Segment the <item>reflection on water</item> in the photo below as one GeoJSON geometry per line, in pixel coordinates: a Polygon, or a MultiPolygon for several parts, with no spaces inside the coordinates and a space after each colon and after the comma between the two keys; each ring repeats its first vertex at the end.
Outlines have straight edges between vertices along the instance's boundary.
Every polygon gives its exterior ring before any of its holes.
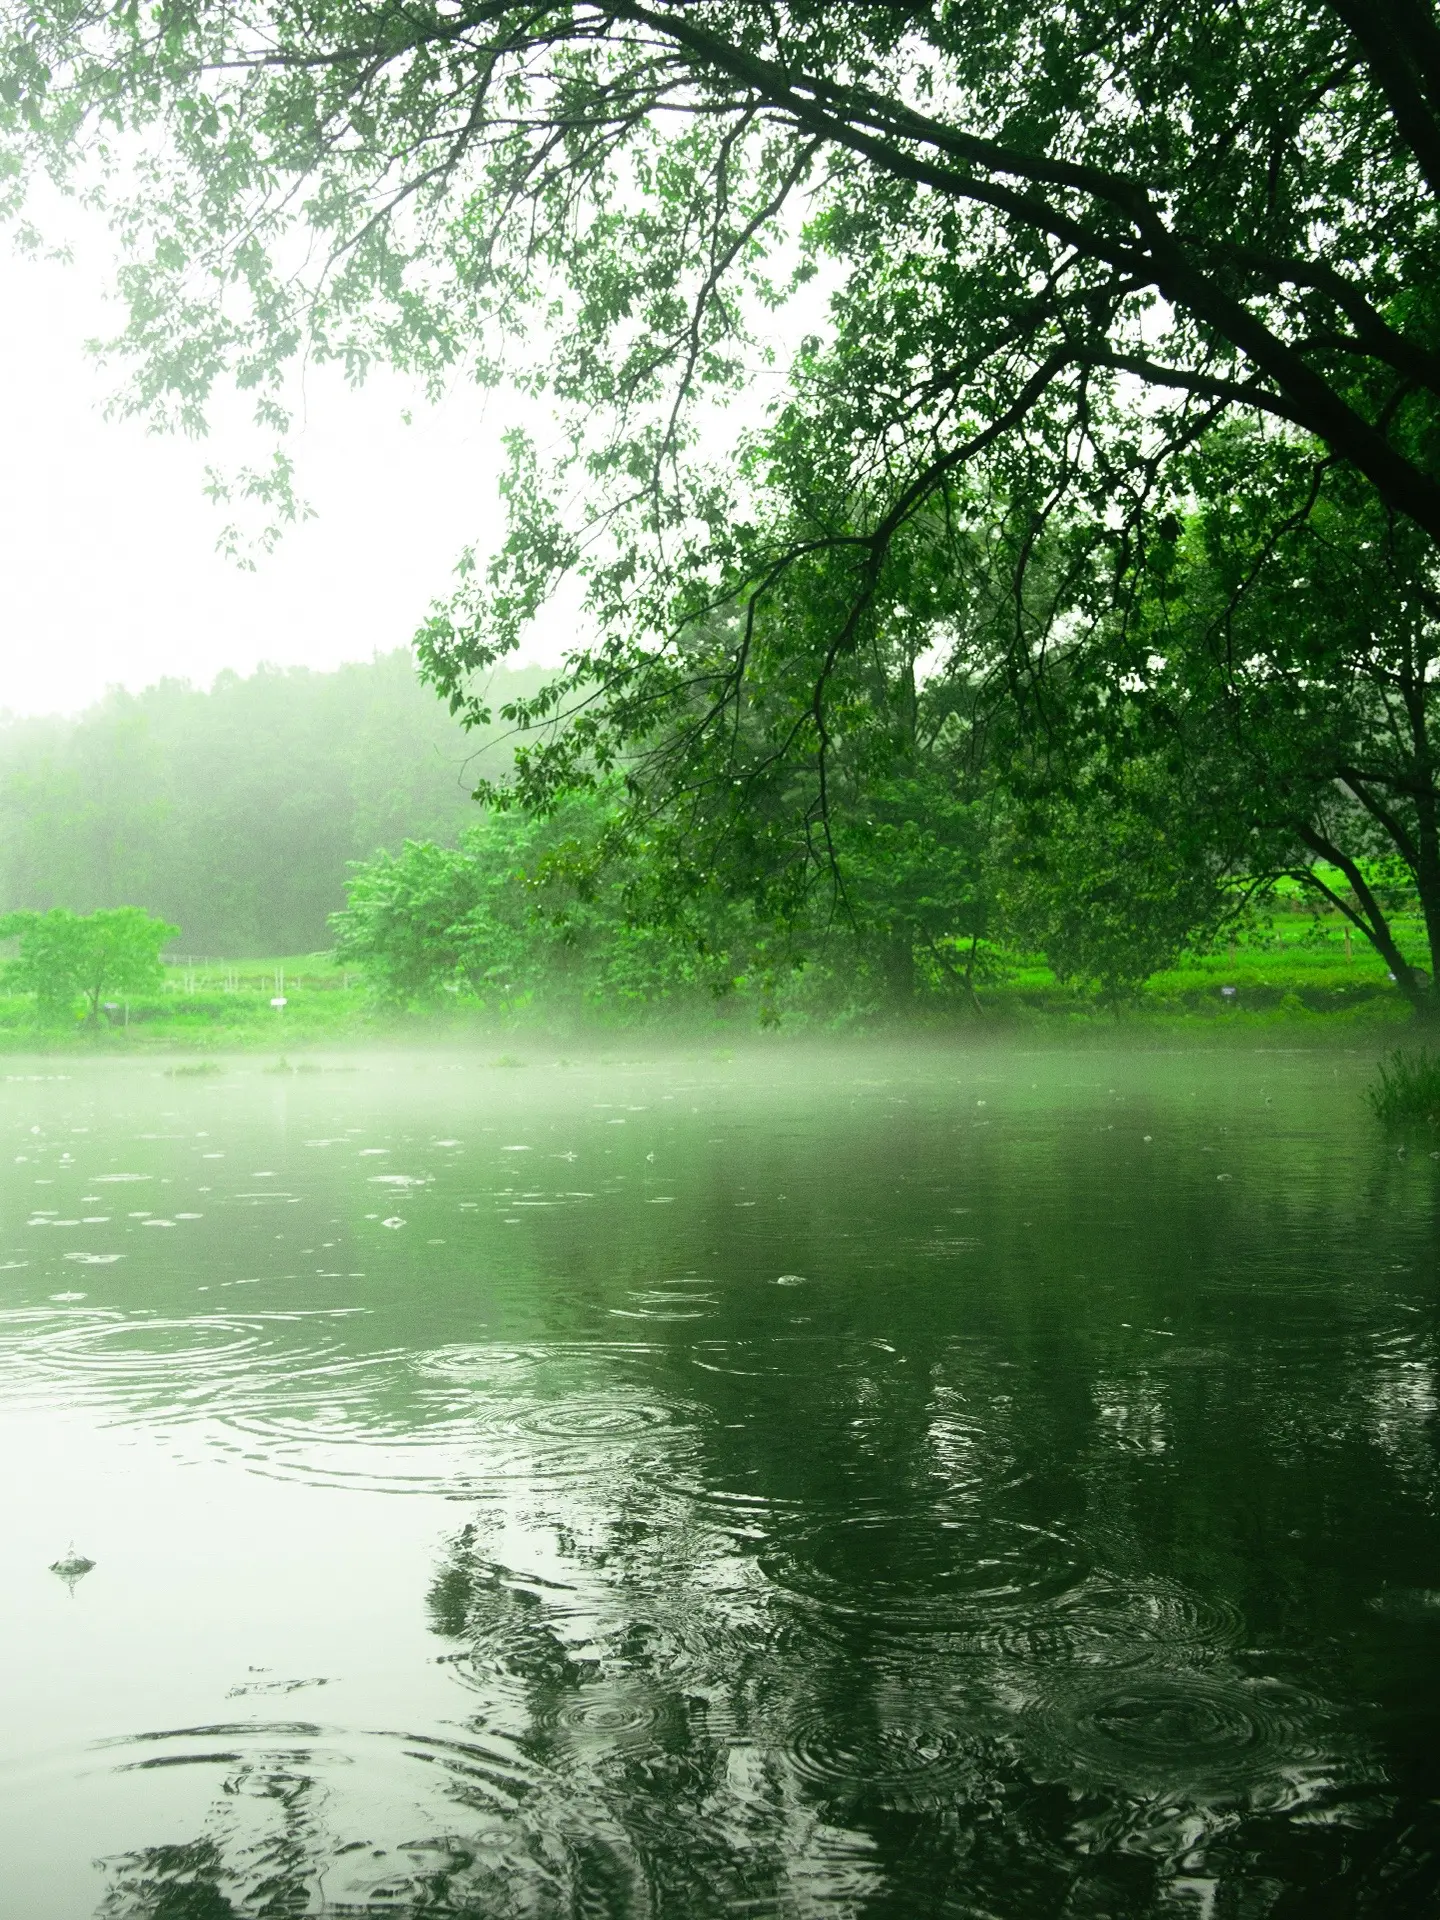
{"type": "Polygon", "coordinates": [[[756,1067],[708,1062],[507,1075],[413,1063],[281,1089],[240,1073],[185,1087],[126,1071],[6,1089],[15,1168],[0,1227],[0,1439],[15,1462],[0,1550],[17,1626],[0,1666],[0,1843],[25,1920],[401,1912],[488,1916],[1140,1916],[1433,1915],[1440,1907],[1440,1525],[1436,1525],[1435,1162],[1400,1163],[1366,1128],[1354,1094],[1364,1064],[1325,1060],[863,1055],[756,1067]],[[96,1566],[71,1598],[46,1570],[71,1534],[96,1566]],[[151,1210],[86,1204],[89,1194],[154,1190],[151,1210]]]}

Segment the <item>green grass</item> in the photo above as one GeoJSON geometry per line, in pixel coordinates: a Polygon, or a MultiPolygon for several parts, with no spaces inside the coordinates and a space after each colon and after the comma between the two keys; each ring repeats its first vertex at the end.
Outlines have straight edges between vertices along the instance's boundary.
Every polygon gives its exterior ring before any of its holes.
{"type": "Polygon", "coordinates": [[[339,968],[329,953],[230,962],[214,961],[166,966],[163,988],[153,995],[132,998],[98,1031],[78,1026],[59,1030],[39,1027],[29,998],[0,997],[0,1051],[55,1047],[109,1051],[141,1051],[158,1047],[208,1050],[301,1048],[362,1037],[374,1027],[374,1016],[359,974],[339,968]],[[270,1004],[280,996],[286,1000],[283,1009],[270,1004]]]}
{"type": "MultiPolygon", "coordinates": [[[[1341,915],[1316,916],[1302,905],[1281,903],[1266,920],[1212,951],[1182,956],[1174,965],[1151,976],[1129,1008],[1130,1016],[1169,1022],[1226,1021],[1239,1027],[1258,1018],[1323,1016],[1381,1028],[1410,1020],[1410,1012],[1378,954],[1356,934],[1347,945],[1341,915]]],[[[1094,996],[1060,985],[1041,960],[1016,963],[1003,981],[982,991],[982,998],[997,1010],[1020,1003],[1048,1012],[1094,1015],[1094,996]]],[[[1429,962],[1419,915],[1400,915],[1395,926],[1402,950],[1419,965],[1429,962]]]]}
{"type": "Polygon", "coordinates": [[[1423,1124],[1433,1128],[1440,1127],[1440,1057],[1423,1048],[1411,1053],[1395,1049],[1380,1063],[1377,1078],[1367,1096],[1375,1115],[1383,1124],[1394,1127],[1423,1124]]]}

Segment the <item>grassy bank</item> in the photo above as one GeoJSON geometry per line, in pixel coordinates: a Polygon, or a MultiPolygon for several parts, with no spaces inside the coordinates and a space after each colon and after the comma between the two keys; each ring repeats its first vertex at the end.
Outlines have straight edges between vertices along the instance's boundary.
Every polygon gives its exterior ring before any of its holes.
{"type": "MultiPolygon", "coordinates": [[[[406,1014],[377,1006],[359,973],[323,953],[240,961],[194,958],[169,964],[161,991],[119,1006],[99,1030],[40,1028],[30,999],[0,997],[0,1051],[262,1051],[273,1055],[375,1039],[430,1042],[542,1032],[558,1037],[644,1028],[724,1036],[756,1029],[759,1007],[749,995],[648,1012],[563,1009],[522,1000],[504,1009],[487,1009],[462,1000],[406,1014]]],[[[999,976],[980,987],[977,1006],[958,999],[921,1002],[909,1018],[929,1026],[967,1032],[1029,1030],[1080,1037],[1113,1035],[1118,1025],[1141,1037],[1264,1041],[1280,1032],[1307,1043],[1384,1044],[1399,1038],[1412,1016],[1381,961],[1359,941],[1346,942],[1340,923],[1284,911],[1215,951],[1191,956],[1151,978],[1136,999],[1118,1008],[1105,1007],[1094,995],[1058,981],[1042,962],[1002,956],[999,976]]],[[[806,1030],[885,1028],[896,1016],[861,1004],[838,1009],[801,990],[779,1007],[783,1027],[806,1030]]]]}
{"type": "Polygon", "coordinates": [[[65,1030],[38,1027],[31,999],[0,996],[0,1050],[62,1049],[136,1051],[151,1049],[254,1049],[274,1051],[356,1039],[370,1030],[374,1019],[359,975],[338,969],[329,953],[260,960],[194,962],[168,965],[160,992],[119,1002],[98,1030],[79,1025],[65,1030]]]}

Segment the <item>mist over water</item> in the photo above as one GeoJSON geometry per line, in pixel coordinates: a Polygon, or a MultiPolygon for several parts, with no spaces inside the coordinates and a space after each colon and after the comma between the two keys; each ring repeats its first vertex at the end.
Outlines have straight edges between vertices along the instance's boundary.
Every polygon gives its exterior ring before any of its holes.
{"type": "Polygon", "coordinates": [[[505,1067],[474,1057],[356,1055],[312,1073],[266,1074],[247,1062],[207,1079],[107,1061],[11,1073],[0,1100],[0,1584],[0,1914],[27,1920],[387,1912],[508,1916],[1085,1916],[1431,1915],[1440,1898],[1440,1522],[1436,1514],[1436,1159],[1386,1143],[1359,1102],[1368,1062],[1315,1053],[1147,1055],[777,1046],[749,1054],[505,1067]],[[90,1571],[53,1573],[72,1545],[90,1571]]]}

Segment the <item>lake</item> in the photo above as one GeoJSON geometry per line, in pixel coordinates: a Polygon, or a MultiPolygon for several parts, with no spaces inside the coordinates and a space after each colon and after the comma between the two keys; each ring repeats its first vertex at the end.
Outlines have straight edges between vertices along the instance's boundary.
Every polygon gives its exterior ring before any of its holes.
{"type": "Polygon", "coordinates": [[[0,1912],[7,1920],[387,1913],[620,1920],[729,1915],[1064,1920],[1434,1915],[1440,1908],[1440,1511],[1437,1507],[1437,1157],[1382,1137],[1362,1104],[1370,1060],[1341,1054],[970,1050],[936,1042],[511,1065],[471,1057],[358,1055],[294,1074],[239,1060],[208,1077],[145,1063],[12,1061],[4,1083],[0,1228],[0,1912]]]}

